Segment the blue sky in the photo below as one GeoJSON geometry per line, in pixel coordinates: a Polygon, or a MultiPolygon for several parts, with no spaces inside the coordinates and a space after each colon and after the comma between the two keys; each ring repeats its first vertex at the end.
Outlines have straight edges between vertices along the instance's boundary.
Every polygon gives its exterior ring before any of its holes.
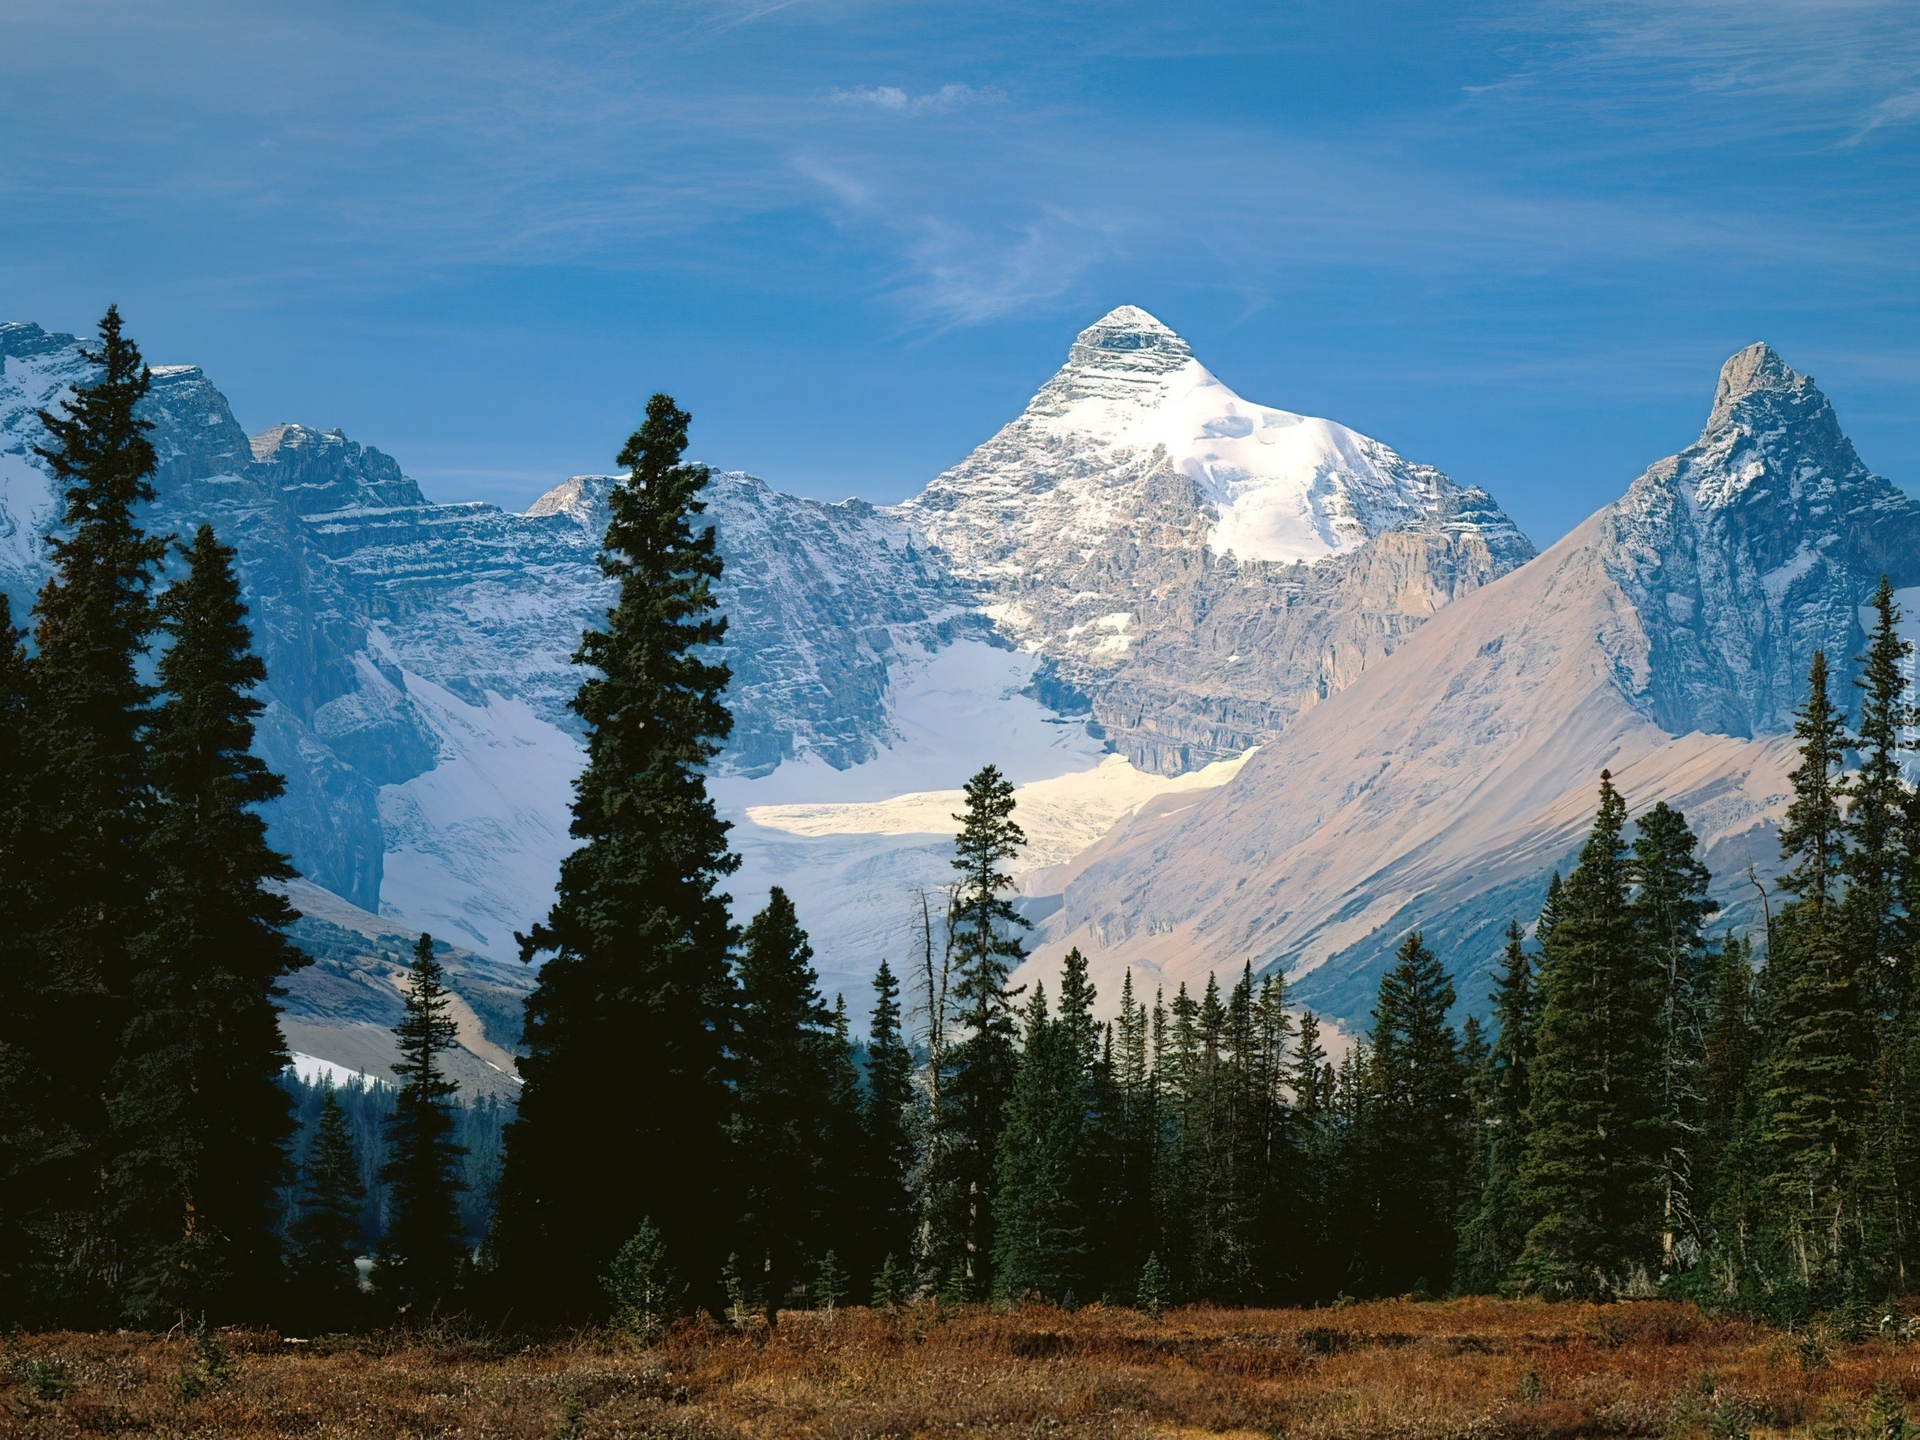
{"type": "Polygon", "coordinates": [[[1721,358],[1761,337],[1823,383],[1870,466],[1915,489],[1920,472],[1920,21],[1910,2],[1746,0],[1515,4],[896,3],[826,0],[616,3],[204,0],[8,0],[0,88],[0,316],[82,331],[115,299],[152,361],[202,363],[251,431],[285,419],[332,426],[395,454],[435,498],[522,504],[566,473],[606,469],[651,390],[670,389],[693,414],[697,455],[804,494],[894,500],[914,491],[1016,412],[1083,325],[1119,302],[1143,305],[1184,334],[1213,371],[1250,400],[1333,417],[1494,492],[1539,543],[1550,541],[1699,429],[1721,358]]]}

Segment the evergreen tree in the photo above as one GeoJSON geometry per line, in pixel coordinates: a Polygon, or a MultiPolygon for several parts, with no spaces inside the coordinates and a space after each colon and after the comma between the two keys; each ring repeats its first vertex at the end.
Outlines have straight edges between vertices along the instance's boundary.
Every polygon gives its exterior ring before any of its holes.
{"type": "Polygon", "coordinates": [[[1296,1299],[1307,1300],[1333,1295],[1341,1279],[1331,1249],[1334,1234],[1329,1209],[1332,1202],[1334,1072],[1329,1068],[1327,1054],[1320,1041],[1320,1020],[1312,1010],[1302,1012],[1286,1081],[1291,1097],[1292,1145],[1298,1167],[1291,1188],[1296,1211],[1293,1227],[1298,1250],[1292,1273],[1296,1299]]]}
{"type": "Polygon", "coordinates": [[[994,1277],[997,1296],[1007,1299],[1037,1298],[1059,1303],[1082,1281],[1088,1255],[1087,1216],[1080,1206],[1076,1172],[1087,1119],[1081,1068],[1070,1021],[1050,1019],[1043,985],[1036,985],[1024,1013],[1024,1045],[996,1158],[994,1277]]]}
{"type": "Polygon", "coordinates": [[[303,1170],[298,1213],[289,1230],[293,1310],[307,1323],[319,1329],[337,1329],[349,1324],[357,1312],[359,1299],[357,1260],[363,1251],[362,1216],[367,1191],[360,1178],[351,1125],[329,1084],[303,1170]]]}
{"type": "Polygon", "coordinates": [[[1217,1056],[1217,1033],[1221,1017],[1216,984],[1210,974],[1204,1003],[1194,1001],[1182,981],[1162,1020],[1156,1014],[1156,1053],[1165,1112],[1165,1128],[1156,1183],[1158,1252],[1168,1285],[1181,1298],[1198,1298],[1205,1294],[1206,1278],[1201,1272],[1206,1260],[1199,1242],[1206,1222],[1208,1201],[1216,1186],[1209,1123],[1212,1078],[1217,1056]],[[1215,1053],[1207,1053],[1206,1033],[1210,1028],[1216,1036],[1215,1053]]]}
{"type": "Polygon", "coordinates": [[[1595,826],[1560,896],[1539,969],[1541,1008],[1534,1030],[1535,1052],[1529,1076],[1531,1131],[1520,1180],[1522,1210],[1534,1220],[1515,1273],[1522,1284],[1549,1296],[1595,1296],[1615,1293],[1639,1274],[1650,1275],[1659,1258],[1660,1197],[1655,1180],[1661,1151],[1658,1015],[1663,993],[1659,974],[1639,942],[1630,895],[1631,872],[1623,836],[1626,806],[1603,770],[1595,826]]]}
{"type": "Polygon", "coordinates": [[[1482,1205],[1492,1166],[1495,1079],[1491,1046],[1477,1016],[1469,1015],[1462,1026],[1458,1054],[1466,1100],[1467,1116],[1464,1177],[1460,1190],[1460,1209],[1456,1225],[1458,1238],[1452,1288],[1458,1293],[1472,1293],[1490,1288],[1479,1281],[1481,1239],[1478,1233],[1482,1205]]]}
{"type": "Polygon", "coordinates": [[[423,932],[416,943],[405,1001],[405,1016],[393,1029],[401,1058],[391,1066],[400,1081],[387,1131],[388,1158],[380,1173],[388,1188],[387,1226],[379,1246],[372,1281],[382,1296],[403,1307],[429,1308],[449,1298],[458,1282],[466,1249],[457,1204],[463,1151],[454,1138],[454,1121],[448,1109],[459,1088],[444,1072],[443,1057],[458,1042],[442,965],[434,959],[431,936],[423,932]]]}
{"type": "Polygon", "coordinates": [[[737,1242],[743,1276],[761,1295],[770,1325],[777,1323],[777,1309],[803,1282],[808,1266],[830,1247],[838,1168],[841,1106],[850,1115],[854,1101],[841,1080],[846,1046],[818,992],[810,945],[785,891],[774,886],[767,904],[746,929],[739,967],[738,1084],[735,1129],[744,1209],[737,1242]]]}
{"type": "Polygon", "coordinates": [[[289,1062],[274,1002],[280,977],[310,962],[283,934],[297,913],[270,885],[295,873],[268,845],[258,806],[281,795],[284,782],[250,751],[265,668],[253,652],[231,550],[204,525],[183,553],[188,572],[163,595],[158,611],[171,644],[157,665],[164,697],[148,734],[150,925],[131,942],[133,1013],[108,1090],[115,1152],[109,1176],[110,1216],[121,1255],[123,1307],[130,1320],[158,1321],[183,1311],[257,1319],[279,1279],[280,1259],[274,1225],[292,1120],[278,1076],[289,1062]]]}
{"type": "Polygon", "coordinates": [[[1794,731],[1801,763],[1789,776],[1795,794],[1786,811],[1780,837],[1781,859],[1793,862],[1789,871],[1778,883],[1781,889],[1816,907],[1829,908],[1839,899],[1839,889],[1845,865],[1845,834],[1840,805],[1845,794],[1844,757],[1848,740],[1843,715],[1833,706],[1828,693],[1829,674],[1823,651],[1815,650],[1809,673],[1807,701],[1796,716],[1794,731]]]}
{"type": "Polygon", "coordinates": [[[875,1002],[869,1025],[865,1092],[862,1098],[862,1129],[866,1144],[864,1169],[869,1189],[861,1210],[867,1224],[865,1245],[858,1254],[865,1272],[876,1275],[892,1260],[897,1274],[911,1252],[914,1213],[910,1178],[915,1160],[911,1120],[913,1101],[912,1058],[904,1040],[898,983],[884,958],[874,978],[875,1002]]]}
{"type": "Polygon", "coordinates": [[[1492,999],[1496,1029],[1487,1057],[1480,1127],[1484,1135],[1484,1166],[1477,1209],[1462,1238],[1462,1272],[1457,1283],[1465,1290],[1482,1294],[1498,1288],[1523,1249],[1530,1221],[1522,1205],[1520,1176],[1528,1145],[1531,1065],[1538,1006],[1531,958],[1524,948],[1524,933],[1516,920],[1508,925],[1499,980],[1492,999]]]}
{"type": "Polygon", "coordinates": [[[1709,958],[1703,926],[1719,905],[1707,897],[1711,876],[1696,854],[1697,842],[1682,813],[1660,802],[1638,820],[1630,868],[1636,888],[1633,904],[1639,945],[1658,973],[1660,997],[1656,1018],[1660,1048],[1658,1117],[1662,1146],[1655,1182],[1660,1194],[1663,1269],[1670,1274],[1695,1262],[1705,1241],[1706,1214],[1694,1173],[1703,1131],[1703,1026],[1709,958]]]}
{"type": "MultiPolygon", "coordinates": [[[[0,884],[0,1324],[28,1317],[29,1262],[37,1246],[27,1229],[26,1199],[49,1111],[39,1085],[44,1076],[27,1032],[39,980],[30,949],[23,942],[32,922],[31,896],[23,883],[0,884]]],[[[37,759],[29,727],[31,675],[23,643],[24,634],[14,626],[6,592],[0,590],[0,874],[21,878],[33,873],[30,852],[34,828],[27,800],[29,777],[37,759]]]]}
{"type": "Polygon", "coordinates": [[[1373,1062],[1370,1048],[1364,1040],[1349,1046],[1334,1074],[1330,1110],[1332,1135],[1324,1181],[1327,1190],[1328,1270],[1333,1290],[1339,1293],[1368,1292],[1377,1280],[1372,1246],[1382,1224],[1385,1201],[1378,1188],[1382,1168],[1377,1162],[1376,1145],[1379,1129],[1376,1117],[1378,1095],[1373,1082],[1373,1062]]]}
{"type": "Polygon", "coordinates": [[[1066,1140],[1068,1202],[1084,1236],[1084,1248],[1067,1252],[1068,1299],[1092,1299],[1100,1294],[1099,1249],[1108,1239],[1102,1227],[1103,1199],[1112,1183],[1111,1124],[1112,1058],[1103,1027],[1092,1016],[1097,995],[1085,956],[1074,946],[1063,959],[1059,1008],[1055,1023],[1070,1061],[1070,1073],[1062,1074],[1061,1115],[1069,1124],[1062,1137],[1066,1140]]]}
{"type": "Polygon", "coordinates": [[[1709,971],[1702,1068],[1702,1138],[1695,1174],[1695,1190],[1707,1207],[1707,1254],[1703,1263],[1681,1277],[1679,1292],[1700,1295],[1706,1302],[1786,1317],[1772,1301],[1783,1297],[1776,1230],[1778,1201],[1765,1192],[1766,1167],[1759,1129],[1759,1074],[1763,1045],[1751,943],[1727,934],[1709,971]]]}
{"type": "Polygon", "coordinates": [[[1843,914],[1840,890],[1845,858],[1845,832],[1840,809],[1846,730],[1829,697],[1824,655],[1816,650],[1809,678],[1809,696],[1795,723],[1801,762],[1790,777],[1795,789],[1780,836],[1783,858],[1792,863],[1778,884],[1795,897],[1774,919],[1764,980],[1768,1040],[1759,1108],[1769,1190],[1776,1204],[1775,1217],[1799,1263],[1799,1280],[1816,1288],[1838,1261],[1839,1236],[1850,1227],[1848,1184],[1864,1138],[1865,1104],[1873,1032],[1843,914]]]}
{"type": "Polygon", "coordinates": [[[974,1297],[991,1293],[997,1146],[1018,1063],[1010,974],[1026,953],[1018,935],[1027,925],[1004,893],[1014,883],[1001,867],[1025,845],[1025,835],[1013,818],[1013,786],[990,764],[968,781],[953,867],[959,872],[949,929],[955,979],[953,991],[961,1037],[946,1049],[940,1123],[946,1131],[939,1149],[947,1174],[938,1178],[940,1193],[951,1197],[946,1213],[936,1218],[929,1246],[934,1265],[955,1287],[974,1297]]]}
{"type": "Polygon", "coordinates": [[[1754,986],[1751,945],[1727,934],[1712,968],[1703,1043],[1702,1086],[1703,1155],[1707,1165],[1699,1188],[1718,1208],[1722,1187],[1718,1180],[1723,1159],[1752,1118],[1752,1082],[1759,1041],[1754,1010],[1754,986]]]}
{"type": "Polygon", "coordinates": [[[1123,1299],[1155,1247],[1154,1175],[1159,1143],[1161,1111],[1151,1046],[1151,1020],[1145,1003],[1136,1000],[1130,968],[1123,978],[1117,1023],[1118,1041],[1110,1070],[1110,1132],[1106,1140],[1109,1161],[1102,1231],[1106,1253],[1106,1291],[1123,1299]]]}
{"type": "MultiPolygon", "coordinates": [[[[852,1038],[851,1023],[844,995],[836,992],[826,1050],[826,1118],[824,1144],[826,1159],[826,1214],[821,1237],[812,1254],[816,1284],[838,1265],[843,1254],[863,1264],[858,1278],[863,1286],[870,1276],[861,1251],[873,1218],[868,1211],[878,1190],[870,1139],[863,1125],[866,1118],[861,1056],[852,1038]],[[831,1267],[819,1251],[822,1244],[834,1261],[831,1267]]],[[[817,1309],[821,1305],[819,1294],[811,1292],[817,1309]]],[[[854,1278],[849,1272],[844,1278],[850,1286],[854,1278]]]]}
{"type": "Polygon", "coordinates": [[[1551,874],[1535,928],[1535,941],[1544,948],[1558,923],[1564,894],[1564,884],[1559,870],[1555,869],[1551,874]]]}
{"type": "Polygon", "coordinates": [[[114,307],[108,307],[97,348],[81,352],[99,372],[54,414],[38,412],[51,443],[34,447],[64,491],[63,528],[49,539],[54,571],[38,596],[28,745],[33,756],[15,814],[8,880],[18,927],[0,941],[0,999],[10,1059],[0,1082],[11,1091],[0,1107],[17,1118],[0,1229],[26,1238],[15,1305],[43,1317],[104,1320],[117,1309],[117,1265],[98,1190],[109,1120],[103,1096],[130,1010],[131,938],[144,921],[149,881],[142,737],[153,692],[139,668],[157,623],[149,594],[167,544],[141,530],[134,509],[151,498],[155,454],[136,410],[151,385],[149,373],[114,307]]]}
{"type": "Polygon", "coordinates": [[[1252,1173],[1250,1180],[1254,1217],[1249,1249],[1253,1268],[1244,1292],[1250,1301],[1262,1297],[1275,1301],[1296,1285],[1299,1271],[1300,1207],[1294,1184],[1300,1157],[1287,1084],[1295,1023],[1288,1011],[1285,976],[1276,969],[1261,978],[1253,1004],[1254,1047],[1248,1059],[1249,1073],[1239,1089],[1248,1102],[1242,1134],[1252,1173]]]}
{"type": "Polygon", "coordinates": [[[1857,746],[1861,765],[1848,786],[1845,831],[1848,844],[1841,865],[1847,880],[1845,924],[1865,1002],[1876,1019],[1890,1024],[1902,1006],[1910,984],[1914,940],[1920,939],[1912,914],[1900,906],[1902,873],[1907,867],[1903,830],[1910,792],[1902,773],[1903,730],[1914,722],[1914,710],[1908,699],[1905,666],[1914,648],[1899,635],[1900,613],[1889,578],[1883,576],[1872,600],[1876,621],[1857,685],[1863,690],[1857,746]]]}
{"type": "Polygon", "coordinates": [[[1450,1284],[1456,1253],[1455,1219],[1463,1191],[1467,1103],[1457,1038],[1445,1016],[1456,1000],[1455,989],[1418,931],[1407,936],[1380,985],[1371,1040],[1375,1174],[1382,1189],[1379,1219],[1366,1265],[1371,1287],[1378,1294],[1413,1290],[1444,1291],[1450,1284]]]}
{"type": "Polygon", "coordinates": [[[728,1050],[735,1011],[728,956],[735,937],[718,881],[737,867],[703,778],[732,726],[721,699],[729,671],[703,657],[725,632],[710,588],[722,572],[711,527],[695,529],[707,469],[681,463],[689,417],[658,394],[618,460],[630,473],[612,492],[601,567],[620,587],[606,630],[586,633],[574,660],[592,670],[572,704],[588,727],[588,761],[577,782],[571,833],[583,843],[565,860],[549,920],[523,941],[523,954],[550,953],[528,1002],[519,1115],[510,1127],[492,1248],[502,1287],[522,1314],[586,1316],[603,1303],[597,1278],[648,1216],[698,1303],[717,1304],[727,1201],[728,1050]]]}

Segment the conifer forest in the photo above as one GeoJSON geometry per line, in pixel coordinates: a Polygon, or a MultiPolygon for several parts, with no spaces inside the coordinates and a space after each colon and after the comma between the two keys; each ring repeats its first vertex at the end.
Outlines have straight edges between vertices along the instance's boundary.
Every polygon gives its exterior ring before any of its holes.
{"type": "Polygon", "coordinates": [[[526,1010],[517,1104],[462,1097],[444,1062],[457,1037],[439,940],[422,933],[412,956],[393,1075],[372,1086],[295,1080],[276,1019],[282,982],[308,961],[290,940],[289,866],[257,813],[285,784],[252,751],[262,677],[232,550],[211,527],[176,536],[141,529],[157,462],[137,408],[152,377],[112,309],[89,356],[99,377],[42,420],[41,456],[65,490],[51,573],[29,616],[0,615],[0,1323],[33,1331],[256,1327],[307,1337],[462,1317],[521,1333],[594,1325],[669,1348],[696,1323],[778,1333],[805,1313],[1025,1306],[1124,1311],[1144,1324],[1187,1307],[1350,1307],[1387,1299],[1527,1298],[1695,1317],[1857,1337],[1895,1323],[1920,1274],[1920,798],[1902,768],[1917,723],[1893,586],[1881,583],[1864,656],[1815,654],[1798,712],[1779,881],[1757,879],[1764,925],[1738,934],[1718,922],[1707,865],[1687,815],[1594,776],[1590,831],[1537,913],[1509,917],[1490,995],[1463,994],[1418,932],[1404,935],[1363,1034],[1340,1035],[1293,1000],[1280,970],[1226,954],[1203,986],[1098,988],[1077,948],[1046,977],[1016,984],[1028,935],[1008,867],[1027,843],[1011,782],[990,764],[966,783],[949,884],[912,895],[917,944],[881,963],[868,995],[823,995],[808,935],[780,887],[731,918],[734,855],[705,778],[731,731],[721,557],[701,517],[707,470],[684,460],[690,416],[659,394],[622,451],[600,563],[618,598],[575,655],[586,761],[573,789],[570,851],[549,912],[526,917],[522,958],[539,966],[526,1010]]]}

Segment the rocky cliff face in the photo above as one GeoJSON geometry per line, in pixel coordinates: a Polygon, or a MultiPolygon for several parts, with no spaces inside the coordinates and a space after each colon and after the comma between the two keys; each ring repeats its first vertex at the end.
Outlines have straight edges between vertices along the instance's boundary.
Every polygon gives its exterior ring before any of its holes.
{"type": "Polygon", "coordinates": [[[1706,428],[1695,444],[1651,467],[1607,514],[1608,567],[1633,602],[1646,638],[1644,677],[1635,680],[1635,699],[1662,728],[1755,736],[1789,729],[1813,650],[1822,647],[1836,664],[1857,654],[1864,641],[1857,608],[1883,572],[1899,580],[1920,566],[1920,538],[1911,497],[1866,469],[1813,378],[1795,373],[1765,344],[1755,344],[1731,357],[1723,368],[1706,428]]]}
{"type": "Polygon", "coordinates": [[[1350,683],[1441,607],[1525,562],[1532,547],[1488,496],[1340,425],[1245,402],[1199,365],[1185,341],[1142,310],[1122,306],[1080,334],[1065,365],[1013,421],[901,510],[951,557],[956,574],[978,586],[1004,635],[1050,662],[1065,692],[1078,692],[1114,746],[1142,768],[1173,775],[1274,739],[1295,716],[1350,683]]]}
{"type": "MultiPolygon", "coordinates": [[[[1232,784],[1194,803],[1146,808],[1062,875],[1061,909],[1046,924],[1044,958],[1077,942],[1113,980],[1126,965],[1196,982],[1217,965],[1281,966],[1297,979],[1295,995],[1349,1026],[1363,1025],[1379,975],[1407,931],[1420,928],[1456,976],[1462,997],[1477,1005],[1506,920],[1533,918],[1549,869],[1567,864],[1590,823],[1598,772],[1608,767],[1635,812],[1663,799],[1685,811],[1701,835],[1731,922],[1751,899],[1741,874],[1748,861],[1772,868],[1793,750],[1786,730],[1816,646],[1842,664],[1864,644],[1859,610],[1884,572],[1900,587],[1920,587],[1920,504],[1861,465],[1815,386],[1761,346],[1730,359],[1700,441],[1648,470],[1626,493],[1530,564],[1449,606],[1392,654],[1296,723],[1246,765],[1232,784]]],[[[1917,637],[1920,588],[1901,595],[1917,637]]]]}

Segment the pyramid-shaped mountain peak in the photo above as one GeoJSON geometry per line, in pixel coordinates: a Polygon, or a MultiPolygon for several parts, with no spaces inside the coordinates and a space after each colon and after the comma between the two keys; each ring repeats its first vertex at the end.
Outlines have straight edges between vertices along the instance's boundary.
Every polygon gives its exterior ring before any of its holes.
{"type": "Polygon", "coordinates": [[[1802,400],[1810,396],[1823,401],[1812,378],[1792,370],[1772,347],[1763,342],[1756,342],[1735,353],[1722,366],[1707,427],[1710,432],[1728,423],[1742,403],[1756,396],[1775,396],[1791,400],[1802,400]]]}
{"type": "Polygon", "coordinates": [[[1070,353],[1069,366],[1080,364],[1110,365],[1116,357],[1138,356],[1156,365],[1179,365],[1193,358],[1191,347],[1174,331],[1144,309],[1122,304],[1079,333],[1070,353]]]}

